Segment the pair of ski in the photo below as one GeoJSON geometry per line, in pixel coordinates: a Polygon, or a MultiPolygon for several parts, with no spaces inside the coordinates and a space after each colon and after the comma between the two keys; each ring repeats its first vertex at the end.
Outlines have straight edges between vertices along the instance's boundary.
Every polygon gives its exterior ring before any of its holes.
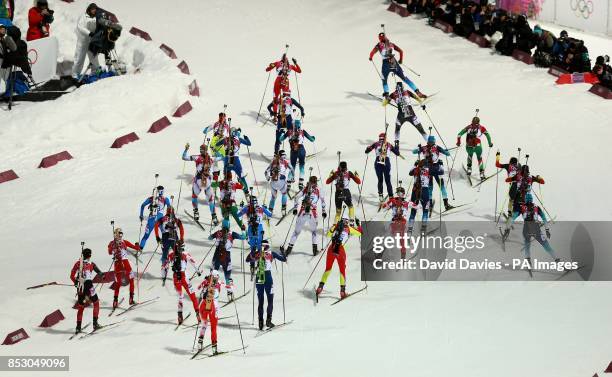
{"type": "MultiPolygon", "coordinates": [[[[216,353],[206,354],[202,355],[202,358],[209,358],[223,355],[239,351],[244,351],[248,346],[243,347],[226,351],[217,351],[216,353]]],[[[208,344],[208,345],[198,350],[195,354],[190,357],[191,360],[196,359],[196,357],[200,355],[202,352],[207,350],[212,347],[212,344],[208,344]]]]}
{"type": "Polygon", "coordinates": [[[256,333],[255,337],[258,337],[266,334],[274,330],[290,324],[293,323],[293,320],[277,325],[272,326],[274,327],[269,327],[265,329],[260,330],[256,333]]]}
{"type": "Polygon", "coordinates": [[[462,165],[464,171],[466,175],[467,180],[471,187],[475,188],[480,186],[486,181],[500,173],[499,172],[499,171],[495,173],[480,179],[480,181],[475,184],[472,182],[471,173],[469,172],[468,171],[464,165],[462,165]]]}
{"type": "Polygon", "coordinates": [[[203,224],[198,220],[196,220],[193,214],[188,212],[185,208],[184,210],[185,214],[193,220],[199,228],[205,232],[206,232],[206,230],[203,224]]]}
{"type": "MultiPolygon", "coordinates": [[[[160,298],[158,295],[157,297],[143,301],[135,303],[136,304],[131,305],[127,308],[123,309],[124,308],[120,308],[123,310],[117,314],[116,315],[116,316],[120,316],[125,314],[137,308],[149,305],[153,303],[159,299],[160,298]]],[[[109,314],[109,318],[113,314],[118,307],[117,305],[117,308],[113,308],[109,314]]]]}
{"type": "MultiPolygon", "coordinates": [[[[368,95],[379,100],[383,106],[389,104],[397,109],[397,105],[389,102],[389,100],[381,96],[376,95],[370,92],[367,92],[368,95]]],[[[420,100],[416,99],[414,99],[418,102],[420,106],[426,105],[435,95],[439,93],[440,92],[436,92],[431,94],[425,98],[420,100]]]]}
{"type": "Polygon", "coordinates": [[[251,290],[250,289],[238,297],[235,297],[230,300],[226,302],[222,302],[222,304],[220,308],[223,308],[240,299],[246,296],[250,293],[251,290]]]}
{"type": "MultiPolygon", "coordinates": [[[[324,147],[322,150],[308,154],[305,156],[305,160],[307,161],[326,151],[328,147],[324,147]]],[[[268,163],[272,163],[273,157],[269,157],[265,155],[262,153],[260,153],[261,157],[268,163]]]]}
{"type": "MultiPolygon", "coordinates": [[[[344,300],[367,289],[367,286],[364,287],[348,294],[344,297],[340,297],[330,304],[331,306],[335,305],[344,300]]],[[[317,286],[315,285],[313,289],[314,295],[315,305],[319,303],[319,296],[316,292],[317,286]]]]}
{"type": "MultiPolygon", "coordinates": [[[[78,339],[81,340],[91,336],[99,333],[113,328],[116,327],[126,320],[127,319],[122,319],[122,320],[103,325],[97,329],[93,329],[92,331],[85,333],[83,333],[83,331],[76,333],[69,338],[69,340],[73,340],[76,336],[81,335],[78,339]]],[[[91,324],[87,323],[82,329],[82,330],[87,328],[91,324]]]]}

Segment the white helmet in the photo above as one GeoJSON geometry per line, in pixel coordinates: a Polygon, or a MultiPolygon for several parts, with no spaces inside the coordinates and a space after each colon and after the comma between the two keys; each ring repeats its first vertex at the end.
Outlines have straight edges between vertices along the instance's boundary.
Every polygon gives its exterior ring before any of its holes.
{"type": "Polygon", "coordinates": [[[219,279],[219,277],[220,275],[218,270],[212,270],[211,275],[213,279],[219,279]]]}

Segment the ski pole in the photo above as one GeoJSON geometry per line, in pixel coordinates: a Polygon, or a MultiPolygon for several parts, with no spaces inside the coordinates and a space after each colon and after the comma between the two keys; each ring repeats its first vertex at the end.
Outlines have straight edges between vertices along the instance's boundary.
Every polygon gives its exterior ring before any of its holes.
{"type": "MultiPolygon", "coordinates": [[[[497,168],[496,181],[495,200],[494,219],[495,219],[497,215],[498,193],[499,175],[500,168],[497,168]]],[[[496,156],[499,156],[499,150],[498,148],[496,156]]]]}
{"type": "Polygon", "coordinates": [[[537,199],[540,203],[542,207],[548,216],[549,216],[551,224],[553,221],[553,217],[549,212],[544,205],[542,201],[535,191],[532,190],[537,199]]]}
{"type": "Polygon", "coordinates": [[[245,275],[246,275],[244,259],[244,240],[242,240],[241,243],[241,266],[243,278],[243,294],[247,293],[246,292],[246,280],[245,275]]]}
{"type": "Polygon", "coordinates": [[[254,280],[253,281],[253,285],[252,302],[252,325],[254,325],[254,322],[255,306],[254,300],[255,296],[256,285],[255,283],[256,279],[254,280]]]}
{"type": "Polygon", "coordinates": [[[421,77],[421,75],[409,67],[403,64],[400,64],[401,66],[415,74],[416,76],[421,77]]]}
{"type": "Polygon", "coordinates": [[[282,289],[282,293],[283,313],[283,323],[286,323],[286,316],[285,301],[285,297],[284,278],[284,265],[285,264],[281,263],[281,277],[282,289]]]}
{"type": "Polygon", "coordinates": [[[452,159],[452,163],[451,167],[449,171],[449,184],[451,188],[451,192],[453,197],[453,202],[455,199],[454,192],[452,182],[452,172],[454,168],[455,160],[456,162],[457,155],[460,149],[458,147],[452,159]]]}
{"type": "Polygon", "coordinates": [[[175,214],[177,210],[178,211],[180,204],[181,195],[183,182],[183,177],[185,173],[186,163],[186,161],[183,161],[183,165],[182,172],[180,180],[180,183],[178,197],[176,209],[175,214]]]}
{"type": "Polygon", "coordinates": [[[247,144],[247,149],[248,155],[252,169],[253,172],[254,184],[256,187],[258,196],[260,195],[258,183],[256,177],[256,175],[253,163],[251,156],[250,149],[248,145],[247,144]]]}
{"type": "Polygon", "coordinates": [[[373,60],[370,60],[373,66],[373,68],[381,80],[384,80],[381,74],[378,70],[376,66],[376,65],[373,60]]]}
{"type": "MultiPolygon", "coordinates": [[[[215,246],[214,242],[213,245],[212,245],[204,256],[202,260],[198,266],[197,270],[200,271],[200,268],[203,264],[207,257],[210,253],[214,247],[215,246]]],[[[195,272],[189,280],[191,281],[197,274],[195,272]]]]}
{"type": "Polygon", "coordinates": [[[369,154],[370,153],[366,154],[366,160],[362,177],[362,182],[360,186],[358,186],[359,188],[359,196],[357,205],[359,205],[361,202],[362,192],[364,184],[366,172],[367,167],[369,158],[369,154]]]}
{"type": "Polygon", "coordinates": [[[148,267],[151,261],[156,254],[156,252],[159,247],[160,243],[158,243],[151,256],[144,268],[142,273],[140,275],[137,280],[137,285],[138,283],[144,274],[148,267]]]}
{"type": "Polygon", "coordinates": [[[234,304],[235,311],[237,319],[239,330],[242,345],[243,353],[244,355],[245,353],[245,349],[241,327],[240,321],[237,309],[236,300],[232,300],[234,304]]]}
{"type": "Polygon", "coordinates": [[[256,125],[258,122],[258,120],[260,116],[262,106],[264,101],[267,88],[271,74],[271,69],[268,73],[268,74],[264,90],[261,100],[260,105],[256,119],[256,125]]]}
{"type": "Polygon", "coordinates": [[[198,332],[200,331],[200,325],[199,323],[196,327],[195,334],[194,333],[194,338],[192,348],[192,352],[195,348],[195,346],[198,332]]]}
{"type": "Polygon", "coordinates": [[[291,228],[295,219],[297,215],[293,215],[291,223],[286,234],[286,236],[283,243],[282,247],[284,248],[285,245],[288,238],[288,236],[291,230],[291,228]]]}
{"type": "Polygon", "coordinates": [[[302,103],[301,97],[300,95],[299,84],[298,79],[297,72],[294,71],[294,74],[296,83],[296,87],[298,95],[298,100],[301,105],[302,103]]]}

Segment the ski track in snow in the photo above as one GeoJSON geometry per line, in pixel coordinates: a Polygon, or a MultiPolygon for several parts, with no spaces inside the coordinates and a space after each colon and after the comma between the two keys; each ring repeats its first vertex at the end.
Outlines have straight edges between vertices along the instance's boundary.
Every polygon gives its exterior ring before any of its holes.
{"type": "MultiPolygon", "coordinates": [[[[193,163],[184,168],[180,156],[184,143],[189,141],[195,154],[205,125],[212,123],[225,102],[233,121],[253,141],[252,156],[271,153],[274,129],[255,125],[251,113],[257,111],[266,77],[265,66],[280,57],[285,42],[304,70],[299,77],[300,100],[307,112],[303,127],[317,137],[317,150],[328,149],[318,160],[323,176],[335,167],[338,148],[351,169],[362,173],[365,160],[363,140],[373,139],[384,128],[385,112],[378,102],[370,100],[365,92],[381,93],[381,84],[366,56],[374,44],[380,23],[385,23],[390,38],[406,51],[405,63],[422,75],[413,78],[426,94],[440,91],[427,109],[447,144],[454,143],[456,133],[469,122],[476,107],[495,144],[486,173],[492,174],[495,149],[500,148],[504,162],[520,147],[530,155],[531,170],[547,179],[541,193],[546,207],[561,220],[609,220],[612,214],[605,202],[609,180],[603,173],[611,166],[605,145],[612,135],[612,109],[609,103],[589,93],[586,85],[556,87],[553,76],[507,57],[491,56],[489,51],[426,26],[424,20],[399,18],[378,1],[361,0],[343,4],[323,0],[246,2],[184,0],[178,7],[161,0],[140,1],[98,0],[98,5],[115,13],[125,28],[118,50],[145,49],[149,65],[138,75],[103,81],[47,104],[21,104],[11,115],[3,112],[0,143],[4,168],[14,168],[22,179],[0,185],[3,214],[0,236],[4,246],[0,258],[0,313],[2,334],[24,327],[32,338],[10,347],[0,347],[0,355],[70,354],[71,374],[87,372],[108,376],[125,375],[143,376],[210,371],[221,376],[286,374],[291,376],[385,375],[401,370],[417,376],[559,376],[590,375],[609,364],[610,315],[609,284],[572,282],[370,283],[368,291],[330,308],[331,299],[321,299],[317,307],[301,288],[317,259],[310,261],[310,235],[302,233],[284,270],[287,319],[295,323],[256,339],[251,320],[251,297],[236,302],[248,351],[200,361],[188,360],[194,332],[155,322],[176,320],[176,297],[172,285],[145,278],[140,282],[140,300],[162,296],[155,304],[132,311],[120,327],[84,340],[67,342],[68,332],[74,328],[73,289],[59,286],[26,291],[24,287],[49,281],[66,281],[84,240],[93,250],[93,260],[104,270],[111,261],[105,250],[111,235],[110,219],[123,228],[127,240],[136,241],[139,229],[138,208],[151,189],[155,172],[168,193],[178,195],[182,179],[193,172],[193,163]],[[163,41],[188,63],[201,88],[202,97],[190,115],[156,135],[144,134],[149,123],[184,100],[184,87],[193,78],[180,74],[156,47],[163,41]],[[67,149],[76,158],[45,170],[34,169],[42,156],[67,149]],[[36,329],[43,317],[59,307],[67,318],[51,330],[36,329]],[[142,139],[119,150],[108,149],[114,138],[135,130],[142,139]],[[132,24],[150,33],[155,42],[142,42],[126,32],[132,24]],[[600,182],[584,187],[585,180],[600,182]],[[280,18],[288,28],[275,25],[280,18]],[[138,109],[145,99],[154,101],[138,109]]],[[[454,176],[453,183],[457,204],[479,199],[471,211],[459,213],[448,219],[469,220],[493,213],[495,186],[491,178],[478,194],[466,181],[454,176]]],[[[70,27],[53,26],[69,46],[60,47],[62,56],[73,56],[73,20],[86,4],[49,1],[70,27]]],[[[357,238],[348,243],[347,291],[360,289],[357,238]]],[[[198,262],[209,247],[201,230],[186,220],[187,246],[198,262]]],[[[234,317],[219,324],[219,349],[235,349],[241,345],[234,317]]],[[[275,323],[283,322],[280,271],[275,271],[275,323]]],[[[376,193],[376,181],[371,160],[365,178],[364,199],[376,193]]],[[[422,142],[411,125],[402,127],[403,147],[422,142]]],[[[326,295],[338,296],[338,272],[335,266],[326,286],[326,295]]],[[[609,39],[585,36],[593,58],[609,39]]],[[[243,290],[238,243],[234,253],[237,291],[243,290]]],[[[412,159],[398,160],[400,179],[407,183],[412,159]]],[[[274,249],[282,242],[290,222],[286,220],[275,230],[274,249]]],[[[188,209],[191,189],[183,179],[180,206],[188,209]]],[[[104,307],[113,299],[107,283],[99,292],[104,307]]],[[[244,148],[241,159],[251,182],[254,176],[244,148]]],[[[254,159],[256,178],[263,181],[264,162],[254,159]]],[[[155,257],[147,272],[159,277],[159,261],[155,257]]],[[[367,200],[367,217],[383,218],[367,200]]],[[[322,274],[321,265],[306,288],[315,284],[322,274]]],[[[466,155],[461,147],[455,167],[459,169],[466,155]]],[[[396,113],[387,107],[387,120],[393,125],[396,113]]],[[[221,316],[235,314],[232,304],[221,311],[221,316]]],[[[425,127],[430,125],[426,115],[416,110],[425,127]]],[[[106,310],[101,310],[101,323],[110,323],[106,310]]],[[[209,222],[208,209],[200,206],[204,222],[209,222]]],[[[91,309],[85,310],[85,322],[91,321],[91,309]]],[[[268,86],[264,108],[272,97],[268,86]]],[[[294,76],[291,91],[298,98],[294,76]]],[[[322,190],[329,203],[329,186],[322,190]]],[[[397,168],[392,158],[394,182],[397,168]]],[[[145,250],[153,250],[151,238],[145,250]]]]}

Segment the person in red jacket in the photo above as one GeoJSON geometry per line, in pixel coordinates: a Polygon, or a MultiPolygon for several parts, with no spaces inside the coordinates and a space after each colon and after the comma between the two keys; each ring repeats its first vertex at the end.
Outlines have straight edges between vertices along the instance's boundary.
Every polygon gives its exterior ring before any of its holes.
{"type": "Polygon", "coordinates": [[[28,19],[29,27],[27,31],[26,40],[30,41],[43,38],[48,37],[50,33],[50,25],[53,21],[53,11],[49,9],[47,0],[37,0],[36,5],[29,10],[28,19]]]}
{"type": "Polygon", "coordinates": [[[281,89],[285,93],[289,88],[289,75],[292,70],[297,73],[301,73],[302,71],[295,58],[292,58],[293,65],[289,64],[289,61],[285,53],[280,60],[269,64],[265,71],[268,72],[275,68],[277,75],[274,84],[274,98],[278,99],[281,93],[281,89]]]}
{"type": "Polygon", "coordinates": [[[114,262],[115,282],[114,291],[113,308],[118,307],[118,297],[121,286],[123,273],[125,273],[129,281],[130,296],[129,302],[130,306],[135,304],[134,297],[134,279],[135,275],[127,258],[128,254],[127,247],[139,252],[141,249],[138,242],[134,244],[128,241],[123,239],[123,233],[121,228],[115,228],[114,233],[114,239],[108,243],[108,251],[109,255],[113,255],[114,262]]]}
{"type": "Polygon", "coordinates": [[[90,261],[92,253],[91,249],[85,248],[82,252],[82,258],[76,261],[72,268],[70,275],[71,280],[77,288],[78,301],[77,304],[77,323],[75,333],[80,333],[84,308],[89,302],[93,303],[93,329],[96,330],[102,327],[98,324],[99,308],[99,300],[93,284],[93,273],[101,274],[102,272],[95,263],[90,261]]]}

